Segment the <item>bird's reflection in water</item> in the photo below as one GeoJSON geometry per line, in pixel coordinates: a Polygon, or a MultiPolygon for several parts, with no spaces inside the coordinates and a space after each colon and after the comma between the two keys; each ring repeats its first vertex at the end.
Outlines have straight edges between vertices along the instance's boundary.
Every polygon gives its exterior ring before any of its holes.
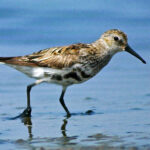
{"type": "MultiPolygon", "coordinates": [[[[71,141],[77,138],[77,136],[68,136],[67,133],[67,128],[66,130],[68,122],[71,117],[71,116],[67,117],[67,116],[62,120],[62,124],[60,128],[62,136],[58,138],[55,138],[60,142],[61,140],[61,144],[65,145],[68,144],[76,144],[74,143],[70,143],[71,141]]],[[[32,126],[33,128],[32,123],[32,118],[30,117],[25,117],[21,118],[22,123],[27,127],[27,128],[29,136],[29,140],[32,140],[33,136],[32,131],[32,126]]],[[[72,114],[72,116],[80,115],[82,116],[83,115],[90,115],[95,114],[93,110],[89,110],[84,113],[80,113],[72,114]]]]}
{"type": "MultiPolygon", "coordinates": [[[[61,139],[65,141],[63,142],[67,142],[66,143],[72,140],[78,138],[75,136],[71,137],[67,135],[67,131],[66,129],[69,119],[71,116],[69,116],[68,118],[67,116],[62,120],[62,124],[60,129],[62,134],[62,135],[61,139]]],[[[29,138],[31,141],[33,137],[32,130],[32,118],[30,117],[25,117],[21,118],[22,123],[26,126],[27,126],[29,137],[29,138]]],[[[90,115],[94,114],[94,111],[90,110],[89,110],[84,113],[82,113],[72,114],[72,116],[80,115],[90,115]]]]}
{"type": "Polygon", "coordinates": [[[66,131],[66,127],[68,122],[68,119],[71,117],[65,117],[67,118],[63,119],[63,124],[62,122],[61,130],[63,137],[67,137],[66,131]]]}
{"type": "Polygon", "coordinates": [[[72,141],[74,140],[78,137],[76,136],[68,136],[67,133],[67,125],[70,117],[67,117],[63,118],[62,123],[60,128],[61,134],[61,136],[59,137],[51,137],[47,138],[47,137],[45,138],[41,137],[41,138],[33,138],[32,129],[33,129],[32,122],[32,118],[30,117],[25,117],[21,119],[22,123],[26,126],[28,130],[29,138],[30,141],[35,141],[33,140],[37,141],[37,139],[38,139],[40,143],[40,139],[43,139],[41,140],[45,139],[45,142],[52,143],[56,144],[57,142],[57,145],[61,146],[70,145],[75,145],[76,143],[72,141]]]}
{"type": "Polygon", "coordinates": [[[72,112],[71,116],[67,117],[66,116],[63,120],[63,122],[61,126],[61,131],[62,135],[61,142],[62,145],[75,145],[76,143],[75,142],[71,142],[71,141],[76,139],[79,137],[77,136],[68,136],[67,133],[67,129],[66,128],[70,117],[72,116],[81,115],[79,116],[87,115],[91,115],[95,114],[93,110],[89,110],[84,113],[75,113],[73,114],[72,112]]]}
{"type": "Polygon", "coordinates": [[[29,138],[31,141],[33,136],[32,131],[32,122],[31,117],[23,117],[22,119],[21,117],[21,121],[25,124],[23,125],[27,126],[29,137],[29,138]]]}
{"type": "Polygon", "coordinates": [[[66,145],[75,145],[76,143],[71,140],[73,140],[77,139],[77,136],[68,136],[67,133],[67,129],[66,128],[70,117],[65,117],[67,118],[63,119],[63,124],[62,122],[61,129],[62,137],[58,139],[59,141],[59,145],[63,146],[66,145]]]}
{"type": "MultiPolygon", "coordinates": [[[[29,137],[29,139],[32,139],[33,136],[32,131],[32,118],[30,117],[25,117],[21,118],[22,123],[26,126],[27,126],[29,137]]],[[[71,117],[65,117],[67,118],[63,119],[63,122],[61,126],[61,132],[63,136],[63,137],[67,137],[66,131],[66,127],[68,122],[68,119],[71,117]]]]}

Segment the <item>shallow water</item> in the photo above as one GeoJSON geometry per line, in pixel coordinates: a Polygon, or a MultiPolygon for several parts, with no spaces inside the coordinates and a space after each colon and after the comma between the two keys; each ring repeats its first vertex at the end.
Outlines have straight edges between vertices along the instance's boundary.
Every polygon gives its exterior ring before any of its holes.
{"type": "Polygon", "coordinates": [[[139,60],[126,53],[117,54],[112,60],[107,67],[102,70],[99,74],[92,79],[80,85],[75,85],[68,88],[65,98],[66,105],[73,114],[70,118],[65,118],[65,113],[58,101],[61,91],[61,87],[53,84],[42,84],[34,88],[31,93],[32,109],[32,116],[31,120],[10,120],[9,118],[17,115],[22,112],[26,105],[26,86],[35,80],[31,79],[7,66],[0,65],[0,75],[1,79],[0,86],[0,149],[16,149],[20,150],[31,149],[90,149],[148,149],[150,146],[150,119],[149,115],[150,111],[150,67],[149,63],[150,57],[150,46],[149,42],[150,28],[150,16],[149,1],[128,1],[130,0],[122,1],[117,0],[109,2],[96,0],[92,1],[54,0],[48,1],[37,0],[36,2],[32,0],[13,1],[9,0],[0,0],[0,56],[6,56],[25,55],[44,48],[61,45],[67,45],[73,43],[82,42],[89,43],[97,39],[104,31],[114,28],[119,28],[127,33],[130,45],[147,61],[147,65],[142,64],[139,60]]]}

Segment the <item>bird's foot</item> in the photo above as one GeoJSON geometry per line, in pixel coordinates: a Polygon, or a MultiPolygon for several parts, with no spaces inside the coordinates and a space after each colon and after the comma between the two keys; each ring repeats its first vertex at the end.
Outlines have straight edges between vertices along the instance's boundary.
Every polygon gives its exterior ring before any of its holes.
{"type": "Polygon", "coordinates": [[[32,111],[31,107],[27,107],[19,116],[23,118],[26,117],[31,117],[31,111],[32,111]]]}
{"type": "Polygon", "coordinates": [[[68,118],[72,117],[71,116],[71,113],[67,113],[66,116],[68,118]]]}
{"type": "Polygon", "coordinates": [[[32,111],[31,107],[27,107],[21,114],[17,116],[12,118],[12,119],[23,118],[27,117],[31,117],[31,111],[32,111]]]}

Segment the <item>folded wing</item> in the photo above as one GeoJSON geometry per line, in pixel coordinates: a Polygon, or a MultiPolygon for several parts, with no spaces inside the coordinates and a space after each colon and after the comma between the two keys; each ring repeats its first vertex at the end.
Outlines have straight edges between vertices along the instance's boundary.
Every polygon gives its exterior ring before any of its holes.
{"type": "Polygon", "coordinates": [[[88,44],[84,44],[78,43],[80,44],[74,44],[69,46],[57,47],[45,49],[38,52],[34,53],[30,55],[14,57],[0,57],[0,62],[2,62],[7,64],[24,66],[39,67],[45,67],[59,69],[70,67],[76,63],[80,62],[79,61],[79,56],[82,49],[89,48],[89,46],[88,44]]]}

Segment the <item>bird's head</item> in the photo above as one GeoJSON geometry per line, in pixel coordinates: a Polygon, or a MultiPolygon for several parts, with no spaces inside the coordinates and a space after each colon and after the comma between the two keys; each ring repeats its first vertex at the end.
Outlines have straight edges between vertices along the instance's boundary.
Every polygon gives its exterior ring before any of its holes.
{"type": "Polygon", "coordinates": [[[103,34],[102,35],[100,39],[101,39],[101,40],[105,45],[107,49],[108,52],[109,50],[109,53],[115,54],[117,52],[125,51],[131,54],[136,57],[144,63],[146,64],[146,61],[138,54],[128,45],[127,35],[123,32],[119,30],[115,29],[111,29],[113,30],[109,30],[107,31],[103,34]]]}

